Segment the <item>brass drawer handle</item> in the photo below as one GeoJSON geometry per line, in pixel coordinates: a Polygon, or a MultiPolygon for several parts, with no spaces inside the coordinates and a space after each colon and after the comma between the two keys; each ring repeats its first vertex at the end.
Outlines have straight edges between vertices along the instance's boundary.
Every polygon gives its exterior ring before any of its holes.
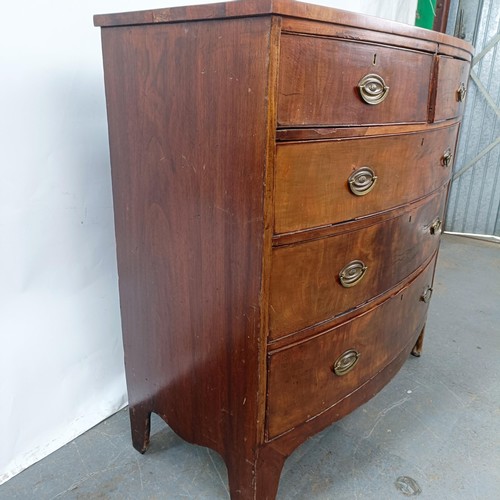
{"type": "Polygon", "coordinates": [[[345,375],[351,371],[357,363],[360,357],[360,353],[354,349],[349,349],[339,356],[335,362],[333,366],[333,371],[337,376],[341,376],[345,375]]]}
{"type": "Polygon", "coordinates": [[[450,148],[448,148],[443,154],[441,161],[442,161],[442,165],[445,167],[449,167],[451,164],[453,155],[450,148]]]}
{"type": "Polygon", "coordinates": [[[348,180],[349,187],[352,193],[357,196],[363,196],[369,193],[373,189],[378,178],[370,167],[365,166],[359,168],[351,174],[348,180]]]}
{"type": "Polygon", "coordinates": [[[457,91],[457,101],[459,102],[463,102],[465,99],[467,91],[467,88],[466,88],[464,83],[462,82],[460,85],[459,89],[457,91]]]}
{"type": "Polygon", "coordinates": [[[429,228],[430,234],[433,235],[437,235],[441,233],[442,227],[442,221],[438,218],[436,218],[432,223],[429,228]]]}
{"type": "Polygon", "coordinates": [[[432,295],[433,289],[431,286],[427,286],[419,299],[425,303],[429,303],[430,300],[432,295]]]}
{"type": "Polygon", "coordinates": [[[367,267],[362,261],[358,260],[354,260],[349,263],[340,271],[339,276],[340,282],[342,286],[347,288],[352,287],[359,283],[365,274],[367,269],[367,267]]]}
{"type": "Polygon", "coordinates": [[[382,102],[387,97],[389,89],[382,77],[376,74],[367,74],[359,81],[358,86],[361,97],[367,104],[376,105],[382,102]]]}

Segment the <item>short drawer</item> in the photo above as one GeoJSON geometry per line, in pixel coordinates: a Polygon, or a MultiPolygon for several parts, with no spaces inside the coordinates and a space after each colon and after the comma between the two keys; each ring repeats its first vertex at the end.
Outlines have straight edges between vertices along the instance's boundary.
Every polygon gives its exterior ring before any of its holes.
{"type": "Polygon", "coordinates": [[[458,126],[396,136],[283,144],[277,146],[275,185],[275,233],[283,233],[332,224],[353,219],[401,205],[424,196],[445,183],[449,179],[458,126]]]}
{"type": "Polygon", "coordinates": [[[378,45],[316,37],[284,34],[281,40],[278,91],[278,127],[369,124],[413,122],[427,122],[430,81],[433,59],[433,55],[421,52],[378,45]]]}
{"type": "Polygon", "coordinates": [[[268,360],[268,417],[267,424],[268,438],[272,438],[285,432],[310,419],[331,407],[337,402],[359,388],[387,366],[410,342],[414,342],[425,321],[431,290],[435,258],[426,269],[411,283],[394,296],[373,309],[349,322],[345,323],[314,338],[270,354],[268,360]]]}
{"type": "Polygon", "coordinates": [[[470,63],[462,60],[444,56],[437,56],[437,68],[436,72],[437,76],[435,97],[434,110],[434,121],[437,122],[462,115],[464,108],[464,102],[467,91],[470,63]]]}
{"type": "Polygon", "coordinates": [[[269,308],[269,337],[273,340],[340,315],[383,293],[402,281],[421,266],[437,250],[446,196],[446,187],[431,196],[411,206],[396,217],[356,230],[356,223],[350,232],[311,241],[275,248],[272,257],[269,308]]]}

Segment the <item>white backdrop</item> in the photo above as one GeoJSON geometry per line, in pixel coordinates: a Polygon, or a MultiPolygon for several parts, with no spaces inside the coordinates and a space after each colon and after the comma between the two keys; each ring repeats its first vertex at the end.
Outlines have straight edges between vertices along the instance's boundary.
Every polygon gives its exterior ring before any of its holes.
{"type": "MultiPolygon", "coordinates": [[[[92,14],[98,13],[155,8],[200,1],[165,0],[28,0],[24,2],[3,2],[0,37],[0,142],[1,146],[0,225],[0,484],[126,405],[126,396],[120,326],[107,133],[99,30],[92,25],[92,14]]],[[[413,23],[417,0],[330,0],[321,3],[413,23]]]]}

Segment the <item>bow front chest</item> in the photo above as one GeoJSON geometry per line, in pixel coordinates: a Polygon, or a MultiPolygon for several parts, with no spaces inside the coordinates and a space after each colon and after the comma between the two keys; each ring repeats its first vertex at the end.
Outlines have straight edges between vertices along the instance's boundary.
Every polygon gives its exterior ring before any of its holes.
{"type": "Polygon", "coordinates": [[[101,26],[112,172],[122,322],[133,444],[142,453],[148,448],[150,412],[158,413],[184,440],[217,450],[227,463],[231,499],[274,499],[284,461],[301,442],[371,399],[396,373],[411,352],[420,355],[458,130],[465,97],[472,49],[467,43],[442,34],[342,11],[285,0],[251,0],[209,5],[95,16],[95,24],[101,26]]]}

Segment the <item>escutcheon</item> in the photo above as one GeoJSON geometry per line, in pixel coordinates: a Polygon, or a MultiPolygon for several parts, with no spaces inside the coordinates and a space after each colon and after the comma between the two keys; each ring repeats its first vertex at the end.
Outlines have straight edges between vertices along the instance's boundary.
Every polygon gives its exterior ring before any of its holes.
{"type": "Polygon", "coordinates": [[[368,267],[360,260],[354,260],[350,262],[340,271],[339,276],[340,282],[342,286],[347,288],[352,287],[359,283],[365,274],[368,267]]]}
{"type": "Polygon", "coordinates": [[[443,154],[441,161],[442,161],[442,165],[445,167],[449,167],[451,165],[452,159],[453,156],[450,148],[448,148],[443,154]]]}
{"type": "Polygon", "coordinates": [[[464,83],[462,82],[460,85],[459,89],[457,91],[457,101],[459,102],[463,102],[465,99],[467,91],[467,88],[466,88],[464,83]]]}
{"type": "Polygon", "coordinates": [[[358,84],[361,97],[367,104],[376,105],[382,102],[388,96],[389,88],[385,83],[384,79],[380,76],[376,74],[368,74],[363,77],[358,84]]]}
{"type": "Polygon", "coordinates": [[[442,221],[438,218],[436,218],[432,223],[429,228],[430,234],[433,235],[438,235],[441,233],[442,227],[442,221]]]}
{"type": "Polygon", "coordinates": [[[360,356],[360,353],[354,349],[349,349],[342,354],[335,362],[333,366],[333,372],[338,376],[342,376],[347,374],[354,368],[358,361],[360,356]]]}
{"type": "Polygon", "coordinates": [[[429,303],[430,300],[432,295],[433,289],[431,286],[427,286],[420,298],[420,300],[426,303],[429,303]]]}
{"type": "Polygon", "coordinates": [[[354,195],[359,196],[363,196],[369,193],[374,187],[378,178],[375,173],[370,167],[365,166],[359,168],[349,176],[348,180],[348,184],[351,191],[354,195]]]}

